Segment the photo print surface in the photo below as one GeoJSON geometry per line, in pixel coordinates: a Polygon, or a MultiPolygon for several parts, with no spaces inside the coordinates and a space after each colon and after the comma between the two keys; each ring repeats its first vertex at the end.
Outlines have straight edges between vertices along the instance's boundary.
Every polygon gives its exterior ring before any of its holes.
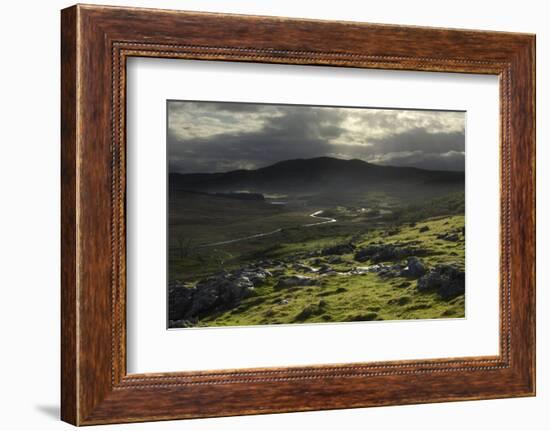
{"type": "Polygon", "coordinates": [[[168,258],[168,328],[181,328],[461,318],[465,315],[465,111],[445,111],[168,100],[167,104],[168,258]]]}

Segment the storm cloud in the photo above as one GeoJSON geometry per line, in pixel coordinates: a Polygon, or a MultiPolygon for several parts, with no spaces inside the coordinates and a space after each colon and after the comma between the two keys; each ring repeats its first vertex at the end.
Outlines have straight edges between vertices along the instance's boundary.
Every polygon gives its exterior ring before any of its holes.
{"type": "Polygon", "coordinates": [[[168,118],[167,137],[170,172],[191,173],[223,172],[238,169],[257,169],[283,160],[326,156],[348,159],[355,158],[378,164],[442,170],[464,170],[465,144],[465,112],[329,107],[212,102],[168,101],[168,118]]]}

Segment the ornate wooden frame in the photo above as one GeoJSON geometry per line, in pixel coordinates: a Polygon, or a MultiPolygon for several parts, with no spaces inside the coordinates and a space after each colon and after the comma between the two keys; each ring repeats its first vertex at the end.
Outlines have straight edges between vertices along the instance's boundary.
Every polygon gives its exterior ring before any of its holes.
{"type": "Polygon", "coordinates": [[[61,44],[62,48],[62,378],[61,419],[77,425],[374,406],[535,395],[535,35],[261,17],[79,5],[62,10],[61,44]],[[125,66],[129,56],[136,56],[253,62],[492,74],[500,76],[501,136],[501,330],[500,355],[493,357],[446,358],[434,360],[346,364],[319,366],[127,375],[125,364],[125,66]]]}

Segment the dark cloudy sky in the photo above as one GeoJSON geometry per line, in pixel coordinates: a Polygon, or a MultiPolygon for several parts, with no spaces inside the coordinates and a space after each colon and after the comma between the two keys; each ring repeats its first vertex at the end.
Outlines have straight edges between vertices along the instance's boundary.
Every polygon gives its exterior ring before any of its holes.
{"type": "Polygon", "coordinates": [[[167,140],[170,172],[190,173],[203,172],[221,172],[238,169],[254,169],[266,166],[282,160],[326,156],[347,159],[355,158],[378,164],[444,170],[464,170],[465,142],[465,112],[323,107],[206,102],[168,101],[168,121],[167,140]]]}

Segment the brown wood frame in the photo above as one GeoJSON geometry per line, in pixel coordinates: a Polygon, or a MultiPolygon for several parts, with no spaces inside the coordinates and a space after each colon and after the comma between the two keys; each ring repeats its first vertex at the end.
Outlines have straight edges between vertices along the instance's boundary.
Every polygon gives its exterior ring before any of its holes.
{"type": "Polygon", "coordinates": [[[110,7],[77,5],[62,11],[61,45],[62,49],[62,303],[62,383],[61,419],[77,425],[374,406],[535,395],[535,35],[397,26],[110,7]],[[156,57],[369,68],[492,74],[500,76],[501,158],[501,303],[500,354],[494,357],[446,358],[435,360],[347,364],[301,367],[126,375],[125,358],[125,66],[128,56],[156,57]]]}

